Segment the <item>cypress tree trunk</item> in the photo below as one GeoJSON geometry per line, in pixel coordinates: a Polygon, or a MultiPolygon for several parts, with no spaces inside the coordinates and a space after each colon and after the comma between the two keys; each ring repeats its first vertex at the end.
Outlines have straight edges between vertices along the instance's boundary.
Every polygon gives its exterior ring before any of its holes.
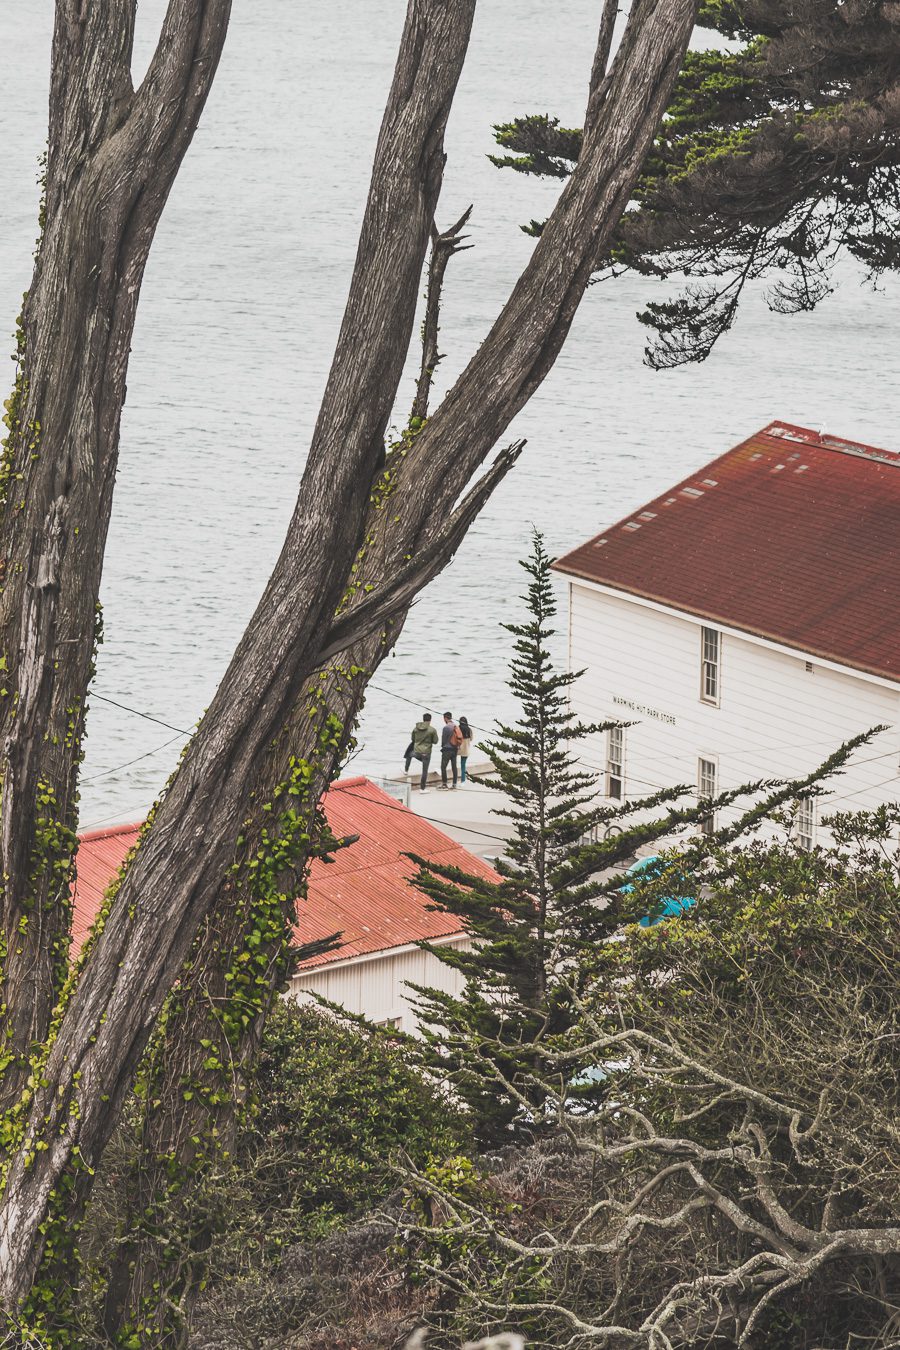
{"type": "MultiPolygon", "coordinates": [[[[196,934],[215,906],[271,743],[288,723],[310,677],[334,656],[395,621],[452,554],[481,503],[515,457],[507,453],[455,511],[454,504],[503,431],[553,365],[600,252],[626,206],[683,56],[695,11],[694,0],[637,0],[609,76],[602,34],[590,92],[584,154],[505,309],[452,392],[407,448],[398,466],[385,465],[382,438],[401,373],[440,175],[442,131],[468,35],[471,7],[439,0],[412,0],[395,84],[382,135],[354,281],[294,520],[272,578],[209,710],[118,891],[111,914],[65,1007],[20,1131],[0,1207],[0,1298],[11,1311],[26,1299],[45,1252],[70,1214],[70,1201],[109,1138],[161,1004],[183,968],[196,934]],[[370,511],[390,502],[383,527],[405,542],[425,501],[429,515],[415,547],[399,553],[401,562],[356,591],[356,576],[370,511]],[[380,151],[396,126],[404,149],[424,144],[412,178],[397,160],[384,164],[380,151]],[[429,24],[439,27],[440,62],[422,72],[429,24]]],[[[334,748],[326,753],[317,784],[324,789],[337,758],[334,748]]],[[[614,5],[607,4],[603,34],[610,32],[614,5]]]]}
{"type": "Polygon", "coordinates": [[[0,473],[0,672],[0,875],[2,882],[3,985],[0,994],[0,1109],[9,1108],[22,1090],[33,1045],[43,1041],[67,969],[70,886],[77,819],[77,778],[87,687],[92,671],[102,562],[111,508],[127,367],[140,287],[155,228],[211,86],[227,28],[230,0],[173,0],[148,77],[135,92],[130,69],[136,0],[97,0],[89,6],[58,0],[53,43],[45,198],[33,279],[19,321],[16,383],[5,417],[7,430],[0,473]]]}
{"type": "Polygon", "coordinates": [[[304,892],[308,862],[320,832],[318,802],[333,740],[342,745],[362,688],[362,680],[348,681],[333,673],[308,685],[304,705],[272,750],[266,773],[273,786],[268,802],[254,802],[255,808],[272,806],[249,821],[235,854],[234,872],[222,883],[217,903],[198,934],[178,987],[169,997],[150,1059],[142,1071],[142,1117],[139,1151],[129,1186],[126,1231],[110,1274],[103,1326],[110,1341],[129,1340],[160,1350],[183,1346],[210,1245],[226,1220],[213,1179],[228,1172],[252,1087],[252,1070],[269,1011],[299,958],[291,936],[304,892]],[[349,720],[341,723],[332,709],[344,708],[349,720]]]}
{"type": "MultiPolygon", "coordinates": [[[[223,1217],[203,1196],[213,1172],[229,1167],[252,1082],[252,1066],[272,1003],[299,958],[290,938],[297,918],[296,900],[303,895],[323,776],[345,750],[364,698],[366,683],[398,639],[405,613],[339,655],[308,682],[286,727],[268,755],[253,794],[254,816],[246,822],[234,872],[222,882],[214,909],[195,940],[178,988],[169,998],[156,1051],[143,1090],[143,1120],[123,1240],[110,1275],[104,1312],[104,1333],[112,1340],[134,1338],[159,1349],[180,1346],[206,1266],[205,1255],[223,1217]]],[[[370,504],[364,547],[359,553],[353,592],[364,595],[370,583],[401,568],[404,553],[413,550],[429,517],[428,502],[417,498],[401,535],[386,508],[407,447],[427,416],[434,371],[440,359],[437,342],[441,290],[447,262],[460,248],[468,211],[448,232],[433,235],[420,373],[408,429],[397,445],[370,504]]]]}

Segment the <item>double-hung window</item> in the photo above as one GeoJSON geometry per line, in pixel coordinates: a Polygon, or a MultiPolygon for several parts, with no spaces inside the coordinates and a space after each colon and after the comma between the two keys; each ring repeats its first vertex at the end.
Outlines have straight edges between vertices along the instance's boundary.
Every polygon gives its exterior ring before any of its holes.
{"type": "Polygon", "coordinates": [[[720,699],[721,649],[721,635],[718,630],[706,627],[701,627],[701,700],[718,706],[720,699]]]}
{"type": "Polygon", "coordinates": [[[607,736],[606,779],[607,797],[616,800],[622,800],[624,796],[624,727],[613,727],[608,730],[607,736]]]}
{"type": "MultiPolygon", "coordinates": [[[[698,761],[698,797],[701,802],[713,798],[717,795],[717,765],[715,760],[700,757],[698,761]]],[[[707,836],[713,835],[715,831],[715,816],[711,815],[700,822],[701,833],[707,836]]]]}
{"type": "Polygon", "coordinates": [[[816,817],[815,801],[812,797],[798,800],[795,816],[795,837],[797,845],[803,850],[811,850],[815,843],[816,817]]]}

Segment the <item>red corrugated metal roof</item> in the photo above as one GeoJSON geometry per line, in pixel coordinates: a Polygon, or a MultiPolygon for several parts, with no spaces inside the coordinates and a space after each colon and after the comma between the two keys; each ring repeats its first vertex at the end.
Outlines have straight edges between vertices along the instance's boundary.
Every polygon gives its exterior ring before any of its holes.
{"type": "MultiPolygon", "coordinates": [[[[333,783],[324,800],[325,814],[336,837],[359,834],[359,841],[335,853],[333,864],[317,860],[312,864],[307,901],[298,903],[297,942],[305,942],[342,932],[342,947],[303,964],[303,969],[426,940],[452,936],[462,931],[456,917],[427,910],[428,899],[407,883],[416,868],[403,854],[410,852],[487,877],[495,875],[489,866],[427,821],[416,815],[362,776],[333,783]]],[[[103,895],[138,835],[141,822],[81,834],[77,858],[77,880],[74,893],[73,956],[80,949],[101,906],[103,895]]]]}
{"type": "Polygon", "coordinates": [[[896,616],[896,598],[900,584],[900,455],[776,421],[646,505],[555,563],[559,571],[642,596],[713,621],[765,637],[801,651],[894,680],[900,680],[900,628],[896,616]]]}

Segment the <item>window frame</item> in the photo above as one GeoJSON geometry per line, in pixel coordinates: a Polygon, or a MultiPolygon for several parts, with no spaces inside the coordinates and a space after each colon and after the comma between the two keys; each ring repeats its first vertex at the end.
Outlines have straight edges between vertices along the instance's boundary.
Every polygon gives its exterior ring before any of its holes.
{"type": "MultiPolygon", "coordinates": [[[[711,799],[718,795],[719,766],[717,757],[706,755],[698,755],[697,770],[697,791],[698,803],[711,799]],[[711,779],[712,791],[704,791],[704,779],[708,785],[711,779]],[[704,768],[711,769],[711,773],[704,774],[704,768]]],[[[700,833],[708,838],[714,835],[716,830],[716,815],[714,812],[708,819],[699,822],[700,833]]]]}
{"type": "Polygon", "coordinates": [[[607,728],[605,777],[606,795],[609,799],[621,802],[625,801],[625,728],[621,726],[607,728]],[[618,759],[613,758],[613,749],[614,737],[618,742],[618,759]],[[618,783],[618,792],[613,792],[613,783],[618,783]]]}
{"type": "Polygon", "coordinates": [[[700,701],[710,706],[720,706],[721,698],[722,642],[722,635],[720,630],[703,625],[700,630],[701,659],[700,664],[700,701]],[[715,657],[708,656],[708,639],[715,643],[715,657]],[[714,686],[714,694],[708,692],[708,674],[712,675],[711,682],[714,686]]]}
{"type": "Polygon", "coordinates": [[[811,851],[816,845],[816,835],[817,821],[816,800],[812,797],[798,799],[794,816],[794,840],[798,847],[805,851],[811,851]]]}

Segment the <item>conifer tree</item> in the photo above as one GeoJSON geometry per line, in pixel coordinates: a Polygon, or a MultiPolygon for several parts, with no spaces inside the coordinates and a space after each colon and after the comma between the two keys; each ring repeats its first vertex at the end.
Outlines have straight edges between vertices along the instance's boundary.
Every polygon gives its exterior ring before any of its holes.
{"type": "Polygon", "coordinates": [[[694,790],[684,785],[623,807],[598,804],[598,777],[578,762],[577,751],[586,738],[618,724],[585,724],[570,710],[568,692],[581,673],[555,670],[549,651],[556,606],[543,536],[535,531],[532,556],[521,564],[528,576],[525,621],[502,625],[514,638],[509,685],[522,710],[516,725],[500,725],[493,741],[484,745],[497,775],[483,780],[507,799],[494,813],[511,820],[513,830],[493,882],[416,857],[420,870],[415,884],[442,910],[458,915],[473,940],[472,948],[428,947],[440,961],[464,974],[467,988],[460,997],[417,986],[419,1014],[425,1025],[426,1057],[452,1074],[457,1092],[472,1110],[479,1131],[486,1140],[502,1138],[518,1108],[512,1099],[499,1097],[490,1062],[508,1079],[523,1080],[553,1040],[569,1026],[573,1015],[572,974],[580,958],[629,917],[639,917],[647,898],[618,891],[622,881],[617,866],[640,846],[711,810],[710,803],[658,810],[694,790]]]}
{"type": "MultiPolygon", "coordinates": [[[[741,0],[703,0],[698,12],[698,27],[712,35],[708,46],[688,52],[652,151],[599,270],[601,278],[628,268],[646,275],[693,277],[688,289],[670,301],[651,301],[640,318],[653,330],[647,357],[651,365],[664,367],[706,358],[718,338],[731,327],[747,283],[769,279],[768,302],[779,313],[811,310],[834,289],[833,266],[843,252],[857,259],[870,279],[900,268],[898,217],[900,210],[900,24],[893,0],[741,0]]],[[[566,179],[581,154],[582,132],[543,114],[531,114],[494,127],[501,154],[491,157],[499,167],[550,178],[566,179]]],[[[542,223],[533,220],[525,229],[538,235],[542,223]]]]}
{"type": "MultiPolygon", "coordinates": [[[[850,739],[804,779],[750,783],[699,801],[694,785],[676,785],[644,798],[611,805],[602,798],[598,777],[578,760],[585,740],[620,723],[584,724],[570,709],[568,692],[583,673],[555,670],[550,653],[556,607],[548,557],[541,534],[534,532],[532,555],[521,563],[528,577],[524,622],[502,625],[514,638],[508,683],[522,711],[515,725],[499,725],[494,739],[483,745],[497,772],[481,781],[505,798],[493,813],[512,821],[512,831],[492,880],[412,855],[419,868],[415,883],[437,909],[456,915],[471,939],[471,948],[421,945],[466,978],[461,995],[415,985],[426,1062],[452,1080],[455,1094],[470,1110],[475,1131],[484,1143],[507,1140],[514,1125],[532,1128],[541,1105],[543,1084],[562,1071],[554,1061],[554,1049],[579,1018],[579,993],[594,976],[599,947],[625,925],[649,916],[653,922],[673,912],[673,895],[686,908],[702,894],[705,860],[805,796],[820,795],[822,779],[839,772],[850,755],[883,727],[850,739]],[[663,840],[659,864],[627,880],[624,871],[636,852],[663,840]],[[743,798],[748,802],[710,836],[690,829],[743,798]]],[[[568,1089],[586,1105],[604,1089],[587,1070],[593,1062],[590,1055],[580,1067],[568,1055],[564,1071],[568,1089]]]]}

